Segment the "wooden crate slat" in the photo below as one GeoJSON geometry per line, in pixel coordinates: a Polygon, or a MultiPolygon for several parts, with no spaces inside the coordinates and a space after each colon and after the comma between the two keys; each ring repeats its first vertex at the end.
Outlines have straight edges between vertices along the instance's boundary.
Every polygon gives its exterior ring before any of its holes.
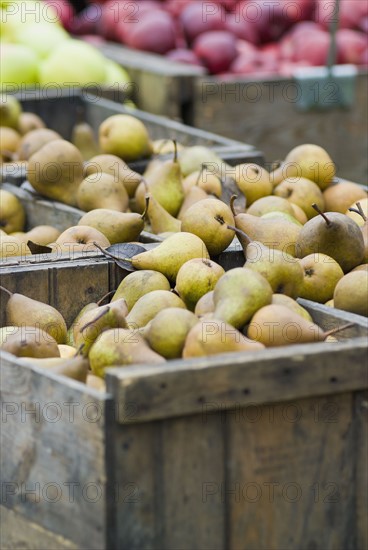
{"type": "MultiPolygon", "coordinates": [[[[357,466],[353,483],[356,490],[356,529],[357,535],[356,548],[368,548],[368,462],[367,458],[368,454],[368,391],[363,391],[355,393],[354,407],[355,429],[355,443],[351,454],[357,456],[357,466]]],[[[368,379],[368,370],[365,377],[368,379]]]]}

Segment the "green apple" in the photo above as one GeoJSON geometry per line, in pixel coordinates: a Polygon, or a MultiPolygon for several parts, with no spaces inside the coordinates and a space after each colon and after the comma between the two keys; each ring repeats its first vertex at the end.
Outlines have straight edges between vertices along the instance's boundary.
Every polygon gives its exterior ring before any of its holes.
{"type": "Polygon", "coordinates": [[[48,57],[53,50],[61,43],[70,38],[68,33],[60,26],[52,23],[43,22],[39,23],[32,23],[21,29],[15,36],[17,43],[22,44],[33,50],[41,60],[48,57]]]}
{"type": "Polygon", "coordinates": [[[1,66],[0,77],[0,87],[5,89],[16,88],[21,85],[33,85],[37,83],[39,79],[38,68],[38,59],[36,54],[30,49],[25,46],[16,44],[2,44],[0,51],[0,62],[1,66]]]}
{"type": "Polygon", "coordinates": [[[74,39],[69,39],[59,44],[41,64],[40,69],[40,81],[43,86],[51,82],[63,86],[83,86],[92,83],[103,84],[106,77],[106,61],[103,55],[95,48],[90,44],[74,39]]]}

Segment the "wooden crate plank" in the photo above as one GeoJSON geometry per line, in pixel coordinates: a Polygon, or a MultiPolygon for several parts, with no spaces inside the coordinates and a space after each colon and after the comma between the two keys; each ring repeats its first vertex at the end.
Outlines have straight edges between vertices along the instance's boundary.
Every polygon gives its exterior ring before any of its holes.
{"type": "Polygon", "coordinates": [[[354,481],[354,485],[356,489],[356,513],[357,525],[356,529],[357,535],[357,539],[356,548],[363,549],[368,548],[368,454],[368,391],[355,393],[354,412],[354,421],[356,432],[356,441],[353,454],[357,459],[357,463],[356,476],[354,481]]]}
{"type": "Polygon", "coordinates": [[[106,460],[106,446],[105,423],[111,420],[111,398],[75,381],[47,373],[42,369],[32,368],[3,351],[1,355],[1,396],[3,413],[1,435],[1,470],[3,494],[2,505],[27,517],[29,521],[56,535],[66,536],[80,548],[94,548],[98,550],[106,548],[109,532],[114,533],[114,520],[108,495],[114,471],[108,471],[106,460]]]}
{"type": "Polygon", "coordinates": [[[271,550],[303,548],[314,548],[319,550],[356,549],[354,529],[354,496],[356,489],[354,482],[354,432],[352,428],[352,393],[316,398],[258,407],[240,416],[227,414],[228,426],[228,469],[223,489],[228,507],[229,519],[229,535],[228,548],[232,550],[258,550],[263,547],[271,550]]]}
{"type": "Polygon", "coordinates": [[[212,489],[212,482],[224,476],[224,425],[220,414],[212,414],[206,418],[200,414],[182,418],[164,420],[162,426],[161,464],[162,468],[162,498],[161,502],[163,531],[162,548],[173,550],[195,550],[199,548],[206,550],[220,550],[226,547],[225,538],[225,508],[223,502],[207,499],[207,491],[212,489]]]}
{"type": "MultiPolygon", "coordinates": [[[[366,370],[367,366],[367,337],[355,339],[349,342],[327,343],[293,346],[283,349],[274,349],[262,350],[256,353],[235,353],[191,360],[173,361],[154,369],[143,366],[108,369],[106,375],[107,387],[121,406],[128,402],[136,402],[138,409],[136,422],[200,412],[206,404],[225,401],[229,406],[245,405],[251,402],[261,403],[300,398],[310,395],[328,395],[367,388],[366,370]]],[[[125,422],[124,418],[119,417],[119,422],[125,422]]]]}

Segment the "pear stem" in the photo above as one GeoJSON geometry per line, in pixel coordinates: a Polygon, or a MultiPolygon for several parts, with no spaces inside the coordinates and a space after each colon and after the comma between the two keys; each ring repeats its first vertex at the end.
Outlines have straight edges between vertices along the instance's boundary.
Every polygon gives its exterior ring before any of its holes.
{"type": "Polygon", "coordinates": [[[148,194],[146,194],[145,199],[145,208],[142,214],[141,215],[141,219],[144,220],[146,216],[148,209],[150,199],[150,195],[148,194]]]}
{"type": "Polygon", "coordinates": [[[177,163],[177,142],[174,138],[172,141],[173,141],[174,147],[174,153],[173,162],[176,163],[177,163]]]}
{"type": "Polygon", "coordinates": [[[110,291],[101,297],[99,301],[97,301],[97,305],[100,306],[100,305],[104,300],[105,299],[111,295],[113,295],[116,291],[117,290],[114,290],[110,291]]]}
{"type": "Polygon", "coordinates": [[[92,320],[84,325],[80,330],[79,332],[81,333],[87,328],[92,325],[100,319],[110,311],[110,307],[109,306],[105,306],[107,307],[101,312],[92,320]]]}
{"type": "Polygon", "coordinates": [[[234,203],[238,196],[235,194],[233,194],[230,199],[230,208],[234,217],[236,216],[236,213],[234,207],[234,203]]]}
{"type": "Polygon", "coordinates": [[[349,208],[349,211],[354,212],[358,214],[362,217],[364,221],[367,221],[367,218],[361,206],[360,202],[358,202],[356,203],[357,209],[353,208],[349,208]]]}
{"type": "Polygon", "coordinates": [[[319,214],[323,217],[328,227],[329,226],[331,225],[331,222],[327,217],[321,210],[316,203],[313,203],[312,206],[318,213],[319,214]]]}
{"type": "Polygon", "coordinates": [[[340,327],[336,327],[326,332],[324,332],[324,338],[328,338],[327,337],[337,333],[353,326],[354,326],[354,323],[349,323],[340,327]]]}
{"type": "Polygon", "coordinates": [[[0,285],[0,290],[1,290],[5,291],[11,298],[13,295],[13,293],[4,287],[0,285]]]}
{"type": "Polygon", "coordinates": [[[85,343],[82,343],[78,348],[76,351],[76,352],[73,357],[78,357],[81,353],[82,349],[85,347],[85,343]]]}
{"type": "Polygon", "coordinates": [[[94,241],[93,243],[104,255],[108,256],[117,261],[123,261],[132,262],[132,259],[128,258],[120,258],[103,249],[99,244],[94,241]]]}
{"type": "Polygon", "coordinates": [[[207,169],[207,166],[204,162],[201,166],[198,176],[195,183],[195,186],[198,186],[199,182],[200,179],[203,172],[206,167],[207,169]]]}
{"type": "Polygon", "coordinates": [[[248,241],[248,245],[249,244],[253,242],[251,238],[243,231],[242,230],[230,225],[227,225],[228,229],[230,229],[234,231],[238,234],[240,235],[248,241]]]}

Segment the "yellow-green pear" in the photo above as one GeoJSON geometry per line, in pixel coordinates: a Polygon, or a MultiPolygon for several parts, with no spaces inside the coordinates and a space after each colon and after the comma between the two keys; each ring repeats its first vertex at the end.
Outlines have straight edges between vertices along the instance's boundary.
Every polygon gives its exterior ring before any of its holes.
{"type": "Polygon", "coordinates": [[[333,299],[335,308],[368,317],[368,272],[363,270],[353,272],[349,273],[339,280],[334,290],[333,299]]]}
{"type": "Polygon", "coordinates": [[[147,129],[142,121],[132,115],[124,114],[115,114],[105,119],[101,124],[99,128],[99,144],[102,152],[108,154],[112,154],[121,158],[126,162],[134,161],[143,158],[149,157],[152,153],[152,144],[147,129]]]}
{"type": "Polygon", "coordinates": [[[344,276],[344,272],[336,260],[325,254],[319,253],[315,253],[304,257],[299,262],[304,272],[304,277],[301,285],[299,289],[299,297],[321,303],[324,303],[333,298],[335,288],[339,280],[344,276]]]}
{"type": "Polygon", "coordinates": [[[0,189],[0,228],[9,234],[18,231],[24,231],[26,216],[24,207],[21,201],[14,194],[7,190],[0,189]]]}
{"type": "Polygon", "coordinates": [[[215,311],[215,306],[213,297],[214,295],[214,291],[210,291],[203,295],[198,301],[195,307],[194,312],[196,316],[201,317],[207,314],[211,314],[215,311]]]}
{"type": "Polygon", "coordinates": [[[111,300],[113,302],[121,298],[124,298],[129,312],[136,302],[143,296],[154,290],[163,290],[170,291],[170,284],[167,278],[160,272],[152,270],[143,270],[141,271],[136,271],[128,274],[120,283],[111,300]]]}
{"type": "Polygon", "coordinates": [[[276,196],[284,198],[302,208],[307,216],[308,219],[310,219],[318,214],[312,206],[315,202],[322,211],[325,209],[324,195],[317,184],[309,179],[300,177],[301,178],[288,178],[282,181],[274,190],[275,197],[276,196]]]}
{"type": "Polygon", "coordinates": [[[177,274],[175,290],[185,303],[189,310],[194,311],[196,305],[199,299],[205,294],[215,288],[217,282],[225,272],[222,266],[212,260],[196,258],[188,261],[182,265],[177,274]]]}
{"type": "Polygon", "coordinates": [[[249,206],[257,200],[261,198],[272,194],[273,186],[271,181],[269,172],[260,166],[254,163],[245,163],[245,164],[236,165],[234,179],[236,184],[245,197],[247,206],[249,206]]]}
{"type": "Polygon", "coordinates": [[[143,327],[161,310],[172,307],[186,309],[185,303],[173,292],[165,290],[154,290],[140,297],[133,306],[126,318],[127,323],[129,328],[136,328],[143,327]]]}
{"type": "Polygon", "coordinates": [[[36,358],[55,357],[60,357],[60,354],[56,340],[49,334],[45,331],[35,326],[28,326],[13,326],[3,327],[1,330],[1,338],[0,349],[19,357],[32,357],[36,358]]]}
{"type": "Polygon", "coordinates": [[[173,359],[181,357],[186,337],[189,331],[199,320],[193,313],[185,309],[175,307],[161,310],[150,322],[144,335],[151,348],[160,355],[168,359],[173,359]]]}
{"type": "Polygon", "coordinates": [[[121,180],[117,179],[112,174],[98,173],[94,173],[83,179],[79,186],[77,193],[77,203],[79,208],[87,212],[94,209],[101,208],[115,210],[122,212],[128,208],[129,202],[129,198],[126,190],[121,180]]]}
{"type": "Polygon", "coordinates": [[[89,211],[80,218],[78,225],[87,226],[94,228],[104,235],[111,244],[136,241],[144,228],[144,215],[131,212],[122,212],[105,208],[98,208],[89,211]]]}
{"type": "Polygon", "coordinates": [[[150,229],[152,233],[157,234],[168,232],[179,232],[181,229],[181,221],[174,217],[156,200],[154,196],[151,193],[145,196],[148,198],[147,215],[150,225],[150,229]]]}
{"type": "Polygon", "coordinates": [[[309,312],[303,307],[295,300],[289,296],[285,294],[281,294],[275,293],[272,297],[272,304],[278,305],[282,305],[291,309],[303,317],[308,321],[313,322],[313,320],[309,312]]]}
{"type": "Polygon", "coordinates": [[[115,180],[120,180],[124,185],[129,197],[133,198],[137,187],[142,180],[142,175],[132,170],[122,159],[115,155],[107,154],[101,154],[92,157],[84,164],[84,173],[85,177],[89,176],[96,173],[99,174],[106,173],[114,176],[115,180]]]}

